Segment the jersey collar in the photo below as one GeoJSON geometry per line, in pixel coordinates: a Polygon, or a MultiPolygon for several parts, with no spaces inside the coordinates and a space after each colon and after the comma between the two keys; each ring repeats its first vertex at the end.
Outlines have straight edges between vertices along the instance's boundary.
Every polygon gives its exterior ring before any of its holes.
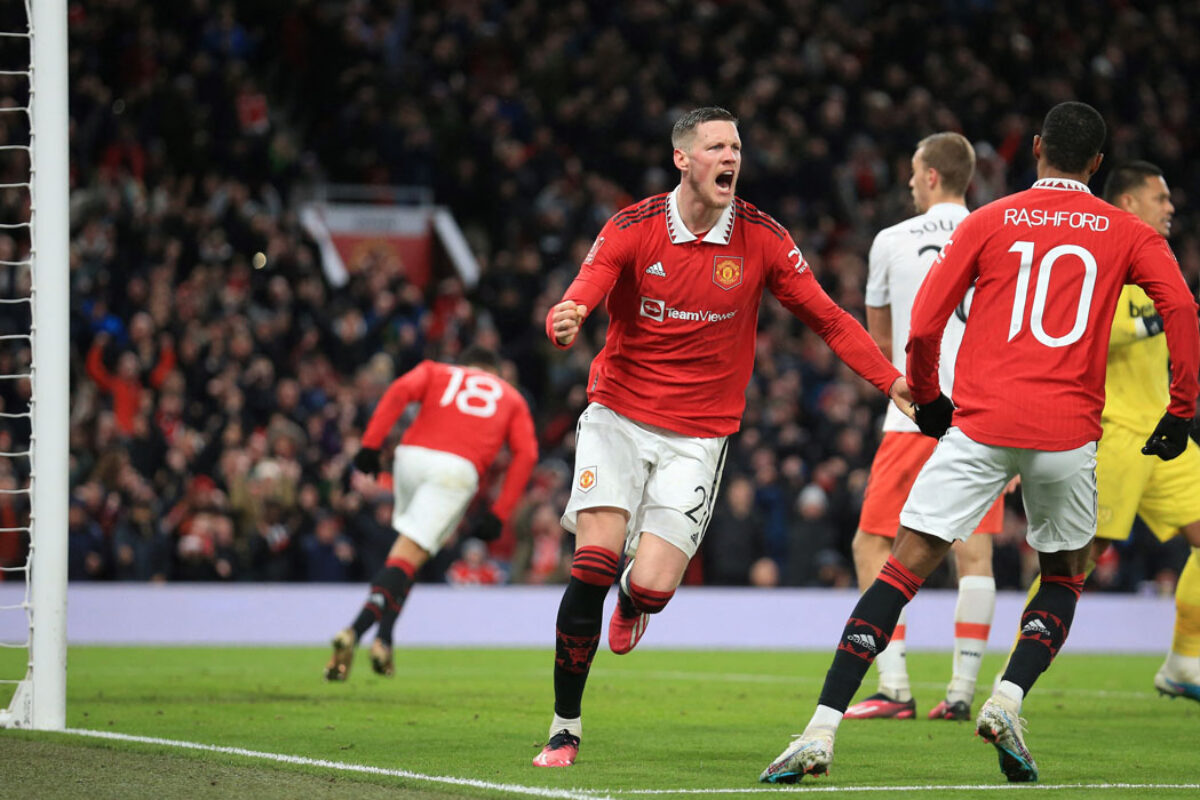
{"type": "MultiPolygon", "coordinates": [[[[666,219],[668,234],[673,244],[681,244],[693,241],[697,238],[683,223],[678,210],[677,197],[679,186],[668,197],[666,219]]],[[[731,202],[723,212],[717,221],[704,237],[703,241],[708,243],[728,245],[732,234],[736,214],[735,209],[735,203],[731,202]]]]}
{"type": "Polygon", "coordinates": [[[1034,184],[1032,188],[1039,189],[1047,189],[1071,191],[1080,191],[1091,194],[1090,188],[1085,184],[1071,179],[1061,178],[1045,178],[1037,180],[1034,184]]]}

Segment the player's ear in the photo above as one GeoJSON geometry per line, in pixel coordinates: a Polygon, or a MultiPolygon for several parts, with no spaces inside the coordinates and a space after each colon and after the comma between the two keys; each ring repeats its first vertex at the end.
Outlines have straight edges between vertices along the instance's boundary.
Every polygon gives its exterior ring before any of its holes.
{"type": "Polygon", "coordinates": [[[1095,174],[1098,170],[1105,154],[1098,152],[1089,165],[1089,176],[1095,174]]]}
{"type": "Polygon", "coordinates": [[[676,147],[673,152],[673,158],[675,166],[680,170],[683,171],[688,167],[688,158],[686,153],[682,150],[676,147]]]}
{"type": "Polygon", "coordinates": [[[1040,160],[1042,151],[1042,142],[1039,134],[1035,134],[1033,138],[1032,151],[1035,160],[1040,160]]]}

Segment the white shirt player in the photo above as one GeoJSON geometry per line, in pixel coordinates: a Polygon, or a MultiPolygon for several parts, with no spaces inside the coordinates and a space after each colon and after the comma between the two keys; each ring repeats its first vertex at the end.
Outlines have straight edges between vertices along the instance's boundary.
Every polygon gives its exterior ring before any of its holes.
{"type": "MultiPolygon", "coordinates": [[[[877,307],[891,306],[892,362],[902,373],[906,366],[905,344],[909,336],[912,305],[919,288],[935,259],[957,226],[969,213],[966,207],[955,203],[937,203],[921,214],[883,230],[877,234],[870,249],[865,301],[868,306],[877,307]]],[[[942,391],[948,396],[952,396],[955,359],[965,326],[965,319],[971,296],[970,291],[963,305],[950,318],[943,335],[939,375],[942,391]]],[[[919,432],[917,425],[906,417],[894,404],[889,404],[883,427],[885,431],[919,432]]]]}

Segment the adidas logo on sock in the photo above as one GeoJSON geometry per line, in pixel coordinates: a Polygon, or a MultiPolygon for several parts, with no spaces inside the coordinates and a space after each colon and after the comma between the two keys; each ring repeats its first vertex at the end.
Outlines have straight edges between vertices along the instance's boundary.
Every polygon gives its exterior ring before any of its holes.
{"type": "Polygon", "coordinates": [[[1040,619],[1033,619],[1024,626],[1022,630],[1022,634],[1030,634],[1049,635],[1050,631],[1040,619]]]}
{"type": "Polygon", "coordinates": [[[858,646],[871,653],[877,653],[877,648],[876,642],[873,636],[862,634],[852,634],[847,637],[848,641],[858,646]]]}
{"type": "Polygon", "coordinates": [[[661,261],[653,264],[645,270],[645,274],[661,277],[667,277],[661,261]]]}

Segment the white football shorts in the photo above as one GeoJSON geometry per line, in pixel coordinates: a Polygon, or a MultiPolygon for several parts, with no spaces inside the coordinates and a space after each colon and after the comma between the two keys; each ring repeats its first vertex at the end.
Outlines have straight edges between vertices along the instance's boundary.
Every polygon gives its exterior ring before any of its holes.
{"type": "Polygon", "coordinates": [[[965,540],[976,528],[984,515],[1013,475],[1021,474],[1022,495],[1028,522],[1027,541],[1036,551],[1048,553],[1080,549],[1094,537],[1097,522],[1096,445],[1094,441],[1072,450],[1054,452],[988,445],[971,440],[958,427],[953,427],[943,436],[918,476],[900,516],[901,525],[948,541],[965,540]]]}
{"type": "Polygon", "coordinates": [[[574,533],[579,510],[610,506],[627,511],[626,553],[633,553],[642,532],[650,533],[674,545],[690,558],[695,555],[707,527],[719,486],[727,448],[727,437],[704,438],[687,436],[653,426],[635,422],[598,403],[592,403],[582,412],[577,425],[575,471],[571,495],[561,522],[565,529],[574,533]]]}
{"type": "Polygon", "coordinates": [[[398,533],[410,539],[431,554],[437,553],[456,529],[478,488],[478,474],[472,462],[458,455],[417,446],[400,445],[395,449],[393,475],[394,506],[392,524],[398,533]]]}

